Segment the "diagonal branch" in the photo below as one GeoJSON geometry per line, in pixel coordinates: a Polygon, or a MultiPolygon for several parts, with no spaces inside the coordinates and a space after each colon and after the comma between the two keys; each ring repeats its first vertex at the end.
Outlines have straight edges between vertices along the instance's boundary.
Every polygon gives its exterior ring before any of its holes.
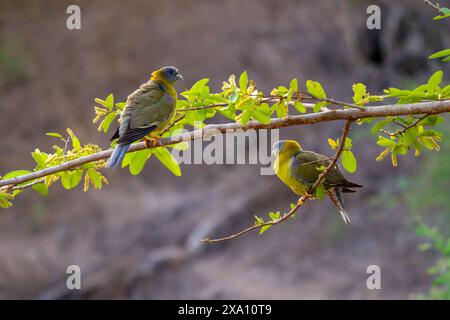
{"type": "MultiPolygon", "coordinates": [[[[256,121],[251,121],[245,125],[239,123],[217,124],[208,125],[203,128],[168,138],[159,139],[155,145],[151,145],[150,148],[170,145],[185,141],[190,141],[200,139],[206,136],[211,136],[219,134],[232,133],[238,130],[246,131],[250,130],[273,129],[298,125],[313,124],[323,122],[341,120],[350,120],[354,121],[359,119],[368,118],[425,114],[429,115],[450,112],[450,100],[444,100],[398,105],[396,104],[371,107],[367,107],[363,110],[353,108],[349,109],[328,110],[320,112],[304,114],[278,119],[274,119],[268,124],[262,124],[256,121]]],[[[110,149],[69,161],[59,165],[9,179],[0,180],[0,187],[15,185],[30,181],[63,171],[78,167],[84,164],[101,160],[108,158],[113,151],[110,149]]],[[[129,152],[142,150],[146,148],[144,142],[139,142],[130,147],[129,152]]]]}
{"type": "Polygon", "coordinates": [[[298,209],[306,203],[306,201],[313,198],[317,188],[323,181],[332,169],[336,164],[344,149],[346,139],[348,135],[352,121],[348,119],[345,124],[338,148],[330,163],[327,167],[319,176],[315,183],[311,187],[306,194],[305,194],[299,199],[297,203],[288,213],[284,214],[281,218],[273,220],[263,224],[256,224],[245,229],[237,233],[224,237],[220,238],[212,239],[207,238],[201,241],[208,243],[215,243],[233,239],[245,234],[255,229],[258,229],[265,226],[271,226],[276,225],[285,221],[289,218],[293,216],[298,209]]]}

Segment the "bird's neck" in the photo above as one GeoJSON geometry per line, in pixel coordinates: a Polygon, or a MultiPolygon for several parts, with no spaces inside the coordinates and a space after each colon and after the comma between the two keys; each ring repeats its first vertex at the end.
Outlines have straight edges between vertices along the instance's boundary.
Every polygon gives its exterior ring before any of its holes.
{"type": "Polygon", "coordinates": [[[152,75],[151,79],[159,84],[163,87],[165,91],[175,99],[177,99],[177,95],[176,91],[173,86],[173,83],[164,78],[157,75],[152,75]]]}

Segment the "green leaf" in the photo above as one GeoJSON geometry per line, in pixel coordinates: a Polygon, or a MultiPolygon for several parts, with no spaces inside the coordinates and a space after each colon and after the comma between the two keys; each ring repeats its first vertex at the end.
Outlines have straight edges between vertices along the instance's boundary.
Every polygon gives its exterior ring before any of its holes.
{"type": "Polygon", "coordinates": [[[348,150],[344,150],[342,154],[341,160],[342,166],[343,164],[344,169],[350,173],[355,173],[357,168],[357,162],[355,157],[352,151],[348,150]]]}
{"type": "Polygon", "coordinates": [[[277,91],[280,96],[284,96],[287,92],[288,94],[288,90],[287,88],[283,86],[279,86],[277,89],[277,91]]]}
{"type": "Polygon", "coordinates": [[[3,208],[8,208],[12,206],[12,204],[9,200],[13,199],[14,197],[13,195],[5,193],[0,193],[0,207],[3,208]]]}
{"type": "Polygon", "coordinates": [[[315,192],[315,196],[320,200],[322,200],[324,197],[325,193],[325,189],[323,185],[321,184],[316,188],[315,192]]]}
{"type": "Polygon", "coordinates": [[[102,183],[101,174],[98,172],[93,168],[89,168],[87,171],[88,177],[95,189],[101,189],[102,187],[102,183]]]}
{"type": "Polygon", "coordinates": [[[235,103],[237,100],[239,96],[237,92],[233,92],[230,96],[229,99],[230,103],[235,103]]]}
{"type": "Polygon", "coordinates": [[[317,103],[313,106],[313,111],[315,112],[319,112],[321,111],[323,107],[327,106],[330,103],[323,101],[321,101],[317,103]]]}
{"type": "Polygon", "coordinates": [[[239,82],[239,86],[242,92],[246,92],[247,91],[248,83],[248,76],[246,71],[245,71],[240,75],[239,82]]]}
{"type": "Polygon", "coordinates": [[[443,74],[444,73],[440,70],[436,72],[429,78],[429,79],[427,83],[428,93],[428,95],[431,95],[435,93],[436,91],[437,86],[442,82],[443,74]]]}
{"type": "Polygon", "coordinates": [[[420,140],[425,147],[430,150],[434,150],[435,148],[436,147],[431,138],[427,136],[422,136],[420,140]]]}
{"type": "Polygon", "coordinates": [[[333,148],[333,150],[336,149],[338,147],[337,142],[330,138],[328,138],[328,142],[332,150],[333,148]]]}
{"type": "Polygon", "coordinates": [[[450,49],[445,49],[440,51],[439,51],[433,54],[428,57],[429,59],[433,59],[442,58],[450,55],[450,49]]]}
{"type": "Polygon", "coordinates": [[[199,92],[209,81],[209,79],[208,78],[204,78],[198,81],[193,85],[189,91],[194,92],[199,92]]]}
{"type": "Polygon", "coordinates": [[[124,106],[125,108],[126,102],[119,102],[114,105],[118,108],[118,109],[123,110],[124,106]]]}
{"type": "Polygon", "coordinates": [[[445,121],[445,118],[439,115],[429,115],[418,123],[418,125],[427,126],[435,126],[440,124],[445,121]]]}
{"type": "Polygon", "coordinates": [[[254,110],[252,114],[255,119],[259,122],[263,124],[270,124],[271,120],[271,118],[267,115],[263,113],[258,110],[254,110]]]}
{"type": "Polygon", "coordinates": [[[281,215],[279,211],[278,212],[274,213],[276,212],[270,212],[269,214],[269,218],[270,216],[271,220],[277,220],[279,219],[281,215]]]}
{"type": "Polygon", "coordinates": [[[242,124],[242,125],[246,125],[249,121],[251,118],[252,114],[252,110],[248,109],[247,109],[236,117],[236,121],[242,124]]]}
{"type": "Polygon", "coordinates": [[[175,176],[181,176],[181,170],[179,165],[176,160],[172,155],[166,148],[162,147],[158,148],[157,148],[152,151],[153,153],[163,165],[167,167],[175,176]]]}
{"type": "Polygon", "coordinates": [[[306,83],[306,87],[309,94],[314,97],[320,99],[324,99],[326,98],[326,94],[321,84],[318,82],[310,80],[309,79],[306,83]]]}
{"type": "Polygon", "coordinates": [[[390,139],[386,138],[382,136],[379,136],[378,139],[377,144],[383,147],[394,147],[398,144],[396,142],[390,139]]]}
{"type": "Polygon", "coordinates": [[[179,99],[177,101],[177,109],[179,109],[190,108],[191,106],[191,105],[188,101],[179,99]]]}
{"type": "Polygon", "coordinates": [[[354,93],[353,98],[354,103],[358,103],[357,104],[362,102],[364,95],[366,95],[366,88],[364,84],[360,83],[357,83],[352,86],[352,88],[354,93]]]}
{"type": "Polygon", "coordinates": [[[72,145],[75,150],[79,150],[81,149],[81,145],[79,140],[70,128],[67,128],[66,130],[70,137],[72,142],[72,145]]]}
{"type": "Polygon", "coordinates": [[[112,93],[110,93],[105,100],[105,106],[110,110],[112,110],[114,106],[114,97],[112,93]]]}
{"type": "Polygon", "coordinates": [[[278,118],[284,118],[286,115],[286,106],[282,103],[277,103],[272,106],[275,107],[275,110],[278,118]]]}
{"type": "Polygon", "coordinates": [[[297,92],[298,90],[298,82],[297,78],[295,78],[291,80],[290,83],[290,90],[293,92],[297,92]]]}
{"type": "Polygon", "coordinates": [[[372,128],[371,131],[372,134],[376,134],[377,133],[382,129],[388,124],[391,123],[391,120],[387,119],[377,122],[372,128]]]}
{"type": "Polygon", "coordinates": [[[200,92],[200,96],[204,99],[208,98],[210,93],[210,90],[208,86],[205,86],[201,88],[200,92]]]}
{"type": "Polygon", "coordinates": [[[255,220],[254,224],[257,226],[264,224],[264,222],[263,218],[259,217],[256,215],[254,215],[255,220]]]}
{"type": "Polygon", "coordinates": [[[107,108],[107,105],[105,101],[99,98],[96,98],[94,99],[96,103],[102,106],[107,108]]]}
{"type": "Polygon", "coordinates": [[[33,191],[34,190],[39,193],[39,194],[43,196],[47,196],[48,194],[48,186],[44,183],[38,183],[32,186],[33,191]]]}
{"type": "Polygon", "coordinates": [[[117,116],[118,115],[114,112],[108,114],[101,123],[99,129],[102,128],[104,133],[106,133],[108,130],[111,124],[117,116]]]}
{"type": "Polygon", "coordinates": [[[344,146],[346,150],[347,149],[351,149],[352,147],[352,139],[348,137],[346,137],[344,146]]]}
{"type": "Polygon", "coordinates": [[[55,137],[60,139],[64,141],[64,139],[62,135],[58,133],[50,132],[45,134],[48,136],[55,137]]]}
{"type": "Polygon", "coordinates": [[[444,15],[439,15],[434,17],[433,20],[440,20],[450,17],[450,14],[446,14],[444,15]]]}
{"type": "Polygon", "coordinates": [[[296,110],[300,113],[306,113],[306,108],[302,102],[298,101],[294,103],[294,106],[296,110]]]}
{"type": "Polygon", "coordinates": [[[143,169],[145,165],[145,164],[153,152],[149,149],[139,151],[135,152],[135,154],[131,159],[129,167],[129,170],[132,175],[138,175],[143,169]]]}
{"type": "Polygon", "coordinates": [[[35,150],[35,151],[31,153],[32,156],[36,163],[39,168],[44,168],[46,167],[46,163],[48,156],[47,154],[43,153],[38,149],[35,150]]]}
{"type": "Polygon", "coordinates": [[[442,7],[438,10],[440,10],[440,12],[446,15],[450,15],[450,9],[446,7],[442,7]]]}
{"type": "Polygon", "coordinates": [[[4,180],[13,178],[27,174],[31,173],[31,171],[25,170],[16,170],[9,172],[2,176],[1,179],[4,180]]]}
{"type": "Polygon", "coordinates": [[[267,231],[272,225],[266,225],[264,226],[263,226],[260,228],[259,235],[261,235],[267,231]]]}
{"type": "Polygon", "coordinates": [[[418,128],[416,127],[412,127],[403,133],[403,143],[405,146],[409,146],[415,142],[418,132],[418,128]]]}
{"type": "Polygon", "coordinates": [[[61,178],[61,182],[63,186],[66,190],[69,190],[77,186],[81,180],[83,172],[83,170],[76,170],[72,171],[65,171],[58,173],[61,178]]]}

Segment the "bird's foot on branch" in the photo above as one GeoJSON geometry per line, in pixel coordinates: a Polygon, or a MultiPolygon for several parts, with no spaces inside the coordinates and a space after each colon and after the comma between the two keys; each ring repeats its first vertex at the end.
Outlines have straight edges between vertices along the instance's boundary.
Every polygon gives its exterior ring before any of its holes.
{"type": "Polygon", "coordinates": [[[160,136],[156,136],[149,139],[148,138],[144,138],[144,143],[146,148],[155,147],[157,146],[158,142],[161,138],[160,136]]]}

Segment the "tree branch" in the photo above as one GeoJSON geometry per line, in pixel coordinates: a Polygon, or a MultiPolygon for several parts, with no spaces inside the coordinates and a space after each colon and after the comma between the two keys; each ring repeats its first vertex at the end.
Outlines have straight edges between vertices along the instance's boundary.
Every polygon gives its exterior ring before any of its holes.
{"type": "Polygon", "coordinates": [[[349,132],[352,121],[348,119],[345,124],[338,148],[330,163],[324,171],[320,174],[315,183],[311,187],[306,194],[305,194],[300,198],[295,206],[287,213],[280,218],[275,220],[270,221],[266,223],[257,225],[256,224],[241,231],[232,235],[220,238],[212,239],[207,238],[202,240],[202,242],[210,243],[214,243],[221,242],[233,239],[245,234],[255,229],[258,229],[265,226],[271,226],[276,225],[285,221],[289,218],[302,206],[306,203],[306,201],[314,197],[315,191],[336,164],[338,160],[344,149],[345,143],[346,138],[349,132]]]}
{"type": "MultiPolygon", "coordinates": [[[[238,130],[244,131],[249,130],[272,129],[298,125],[313,124],[323,122],[341,120],[349,120],[353,121],[365,118],[373,118],[391,116],[398,116],[424,114],[438,114],[446,112],[450,112],[450,100],[442,100],[444,101],[421,102],[421,103],[397,105],[398,104],[368,107],[363,110],[355,109],[350,109],[328,110],[316,113],[311,113],[293,116],[289,116],[281,119],[272,119],[271,124],[262,124],[256,121],[251,121],[244,126],[238,123],[218,124],[210,124],[201,129],[196,130],[168,138],[163,138],[154,143],[149,146],[151,148],[170,145],[185,141],[190,141],[200,139],[206,136],[213,136],[218,134],[231,133],[238,130]]],[[[63,171],[78,167],[84,164],[105,159],[111,155],[112,150],[110,149],[69,161],[59,165],[9,179],[0,180],[0,187],[15,185],[30,181],[63,171]]],[[[129,152],[146,149],[144,142],[139,142],[130,147],[129,152]]]]}

